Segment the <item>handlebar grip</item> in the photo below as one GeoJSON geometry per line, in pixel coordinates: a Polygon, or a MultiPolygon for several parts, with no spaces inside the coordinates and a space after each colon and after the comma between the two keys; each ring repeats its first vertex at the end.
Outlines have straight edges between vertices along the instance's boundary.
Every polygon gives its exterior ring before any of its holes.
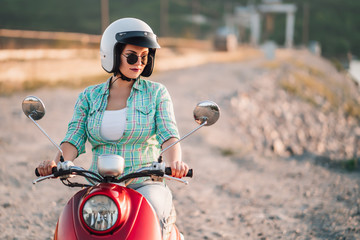
{"type": "MultiPolygon", "coordinates": [[[[35,170],[35,175],[38,177],[40,177],[40,175],[37,168],[35,170]]],[[[53,167],[52,169],[52,173],[56,172],[57,171],[57,167],[53,167]]]]}
{"type": "MultiPolygon", "coordinates": [[[[165,170],[165,174],[170,176],[172,175],[172,171],[170,167],[166,167],[165,170]]],[[[186,176],[184,177],[188,177],[192,178],[193,176],[193,169],[189,169],[189,170],[186,176]]]]}

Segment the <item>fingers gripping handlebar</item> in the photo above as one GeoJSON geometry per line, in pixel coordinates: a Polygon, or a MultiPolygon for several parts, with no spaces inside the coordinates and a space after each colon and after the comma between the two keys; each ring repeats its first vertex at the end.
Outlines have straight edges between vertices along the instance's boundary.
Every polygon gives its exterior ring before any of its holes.
{"type": "MultiPolygon", "coordinates": [[[[172,175],[172,171],[170,167],[166,167],[165,170],[165,174],[170,176],[172,175]]],[[[184,177],[188,177],[192,178],[193,176],[193,169],[189,169],[189,170],[186,176],[184,177]]]]}
{"type": "MultiPolygon", "coordinates": [[[[66,170],[70,170],[70,168],[74,166],[73,162],[71,161],[60,161],[59,163],[58,161],[57,167],[53,167],[52,169],[52,173],[55,174],[59,169],[59,171],[64,170],[62,171],[66,170]]],[[[36,176],[39,176],[40,175],[38,170],[36,167],[35,172],[36,176]]]]}
{"type": "MultiPolygon", "coordinates": [[[[35,175],[38,177],[40,177],[40,172],[39,174],[37,167],[35,170],[35,175]]],[[[55,173],[57,171],[57,167],[53,167],[52,169],[52,173],[55,173]]]]}

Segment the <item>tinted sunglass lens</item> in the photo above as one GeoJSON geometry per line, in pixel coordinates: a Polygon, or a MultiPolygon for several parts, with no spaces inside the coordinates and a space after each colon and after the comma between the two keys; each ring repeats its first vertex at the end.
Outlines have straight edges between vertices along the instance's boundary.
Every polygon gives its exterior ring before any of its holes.
{"type": "Polygon", "coordinates": [[[128,64],[132,65],[136,63],[138,60],[138,56],[135,54],[130,54],[127,56],[127,60],[128,64]]]}

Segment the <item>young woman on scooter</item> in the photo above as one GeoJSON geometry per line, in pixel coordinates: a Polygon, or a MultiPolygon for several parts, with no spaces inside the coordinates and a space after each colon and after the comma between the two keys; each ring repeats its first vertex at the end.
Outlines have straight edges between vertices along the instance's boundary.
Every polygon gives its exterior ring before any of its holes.
{"type": "MultiPolygon", "coordinates": [[[[138,19],[132,18],[122,18],[110,24],[103,34],[100,45],[101,64],[104,70],[114,74],[106,82],[86,88],[79,96],[74,109],[74,113],[65,137],[61,144],[63,155],[65,161],[73,161],[79,155],[85,152],[85,143],[87,139],[92,145],[93,158],[90,170],[96,172],[98,157],[103,154],[116,154],[122,156],[125,160],[125,175],[141,167],[147,166],[157,159],[160,151],[175,142],[179,137],[174,115],[172,102],[168,91],[162,84],[146,80],[140,77],[149,77],[153,72],[156,49],[160,47],[157,41],[157,37],[146,23],[138,19]]],[[[164,229],[172,209],[172,195],[170,189],[162,182],[146,179],[137,179],[127,186],[141,193],[152,205],[159,218],[160,226],[164,229]]],[[[171,167],[173,177],[181,178],[187,174],[189,167],[181,159],[181,146],[177,144],[162,155],[167,165],[171,167]]],[[[60,159],[59,153],[53,161],[49,160],[41,163],[38,167],[38,173],[42,176],[51,174],[51,169],[56,166],[60,159]]]]}

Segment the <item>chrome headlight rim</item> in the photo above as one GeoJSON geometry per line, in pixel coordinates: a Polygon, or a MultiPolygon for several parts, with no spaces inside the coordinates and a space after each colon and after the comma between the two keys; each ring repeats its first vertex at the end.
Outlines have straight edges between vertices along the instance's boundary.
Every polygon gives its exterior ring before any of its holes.
{"type": "Polygon", "coordinates": [[[84,198],[82,202],[79,210],[79,214],[82,224],[91,232],[99,235],[106,234],[112,231],[118,226],[120,221],[121,215],[120,207],[117,201],[112,196],[105,193],[96,193],[88,196],[84,198]],[[84,208],[90,200],[95,197],[104,197],[111,201],[111,203],[115,206],[117,211],[117,215],[116,219],[109,228],[102,230],[97,229],[90,226],[87,222],[84,217],[84,208]]]}

